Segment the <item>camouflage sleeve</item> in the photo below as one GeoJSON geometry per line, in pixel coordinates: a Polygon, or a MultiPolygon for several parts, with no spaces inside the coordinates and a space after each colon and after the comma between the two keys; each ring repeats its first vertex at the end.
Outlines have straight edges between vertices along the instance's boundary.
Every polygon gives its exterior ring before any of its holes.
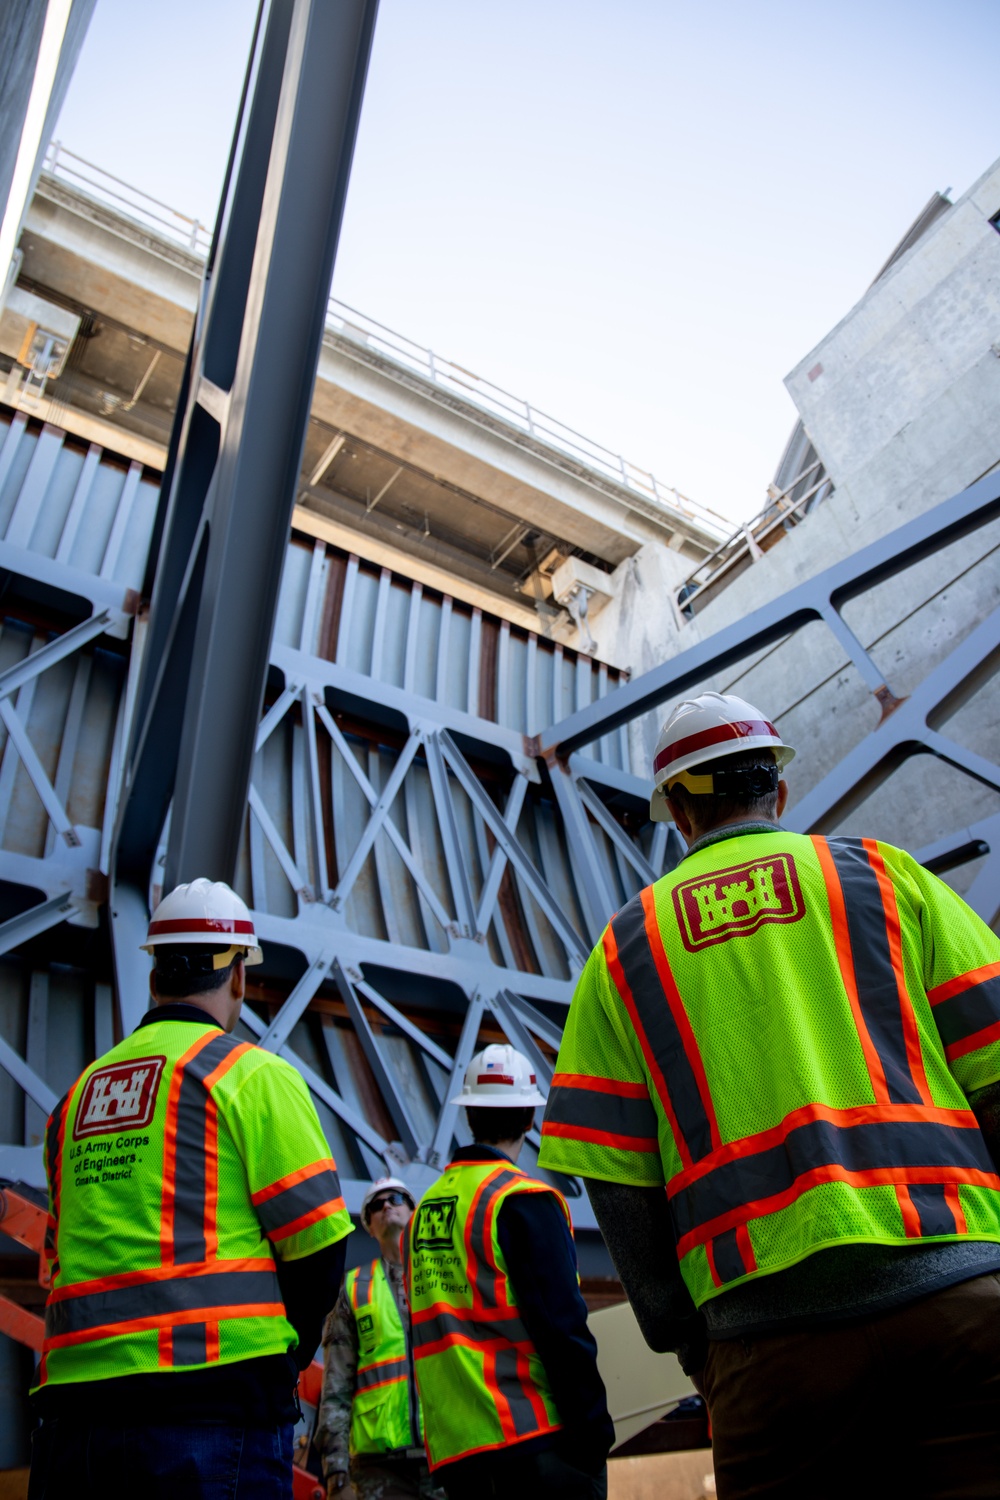
{"type": "Polygon", "coordinates": [[[321,1398],[313,1441],[322,1456],[324,1475],[347,1471],[349,1464],[349,1435],[352,1405],[356,1386],[357,1354],[357,1329],[353,1313],[342,1288],[335,1306],[324,1324],[322,1340],[324,1359],[324,1369],[321,1398]]]}

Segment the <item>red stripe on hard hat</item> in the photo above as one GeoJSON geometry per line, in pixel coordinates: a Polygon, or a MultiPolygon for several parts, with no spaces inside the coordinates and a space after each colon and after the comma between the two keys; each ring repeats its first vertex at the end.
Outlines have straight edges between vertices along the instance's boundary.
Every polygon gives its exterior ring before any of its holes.
{"type": "Polygon", "coordinates": [[[477,1075],[477,1083],[481,1084],[498,1083],[503,1085],[514,1086],[516,1081],[512,1076],[490,1073],[477,1075]]]}
{"type": "Polygon", "coordinates": [[[223,933],[243,933],[254,936],[253,922],[237,919],[210,918],[163,919],[151,922],[149,928],[149,936],[168,933],[189,933],[200,932],[223,933]]]}
{"type": "Polygon", "coordinates": [[[775,726],[768,721],[758,720],[737,720],[684,738],[661,751],[654,759],[654,774],[681,757],[729,740],[738,740],[767,735],[780,739],[779,734],[775,726]]]}

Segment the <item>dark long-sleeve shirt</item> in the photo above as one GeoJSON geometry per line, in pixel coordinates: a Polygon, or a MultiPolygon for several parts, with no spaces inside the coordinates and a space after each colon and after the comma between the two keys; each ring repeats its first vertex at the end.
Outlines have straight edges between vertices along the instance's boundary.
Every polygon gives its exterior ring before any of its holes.
{"type": "MultiPolygon", "coordinates": [[[[551,1194],[508,1194],[500,1207],[497,1224],[498,1240],[523,1322],[546,1371],[562,1427],[561,1435],[539,1437],[519,1446],[520,1450],[557,1444],[567,1460],[587,1469],[599,1469],[614,1441],[613,1425],[607,1409],[606,1392],[596,1365],[596,1343],[587,1325],[587,1309],[579,1288],[575,1246],[562,1211],[551,1194]]],[[[452,1160],[478,1159],[487,1154],[505,1161],[505,1153],[486,1145],[457,1149],[452,1160]]]]}

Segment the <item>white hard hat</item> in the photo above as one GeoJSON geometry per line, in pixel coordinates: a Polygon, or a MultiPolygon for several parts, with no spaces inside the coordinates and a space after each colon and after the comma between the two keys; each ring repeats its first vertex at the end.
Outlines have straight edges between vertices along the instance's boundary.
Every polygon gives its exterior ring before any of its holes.
{"type": "Polygon", "coordinates": [[[405,1195],[410,1202],[411,1208],[415,1208],[415,1198],[412,1190],[401,1180],[395,1177],[389,1176],[375,1180],[366,1192],[362,1201],[360,1215],[361,1223],[367,1230],[369,1226],[369,1207],[373,1199],[379,1194],[385,1191],[397,1191],[405,1195]]]}
{"type": "Polygon", "coordinates": [[[544,1104],[546,1100],[537,1085],[536,1076],[528,1059],[509,1044],[491,1044],[474,1056],[468,1066],[460,1095],[452,1099],[450,1103],[477,1107],[496,1107],[517,1108],[544,1104]]]}
{"type": "Polygon", "coordinates": [[[146,942],[140,947],[153,955],[160,944],[190,947],[230,943],[232,955],[220,954],[216,957],[224,962],[215,966],[223,967],[235,957],[237,949],[242,951],[247,965],[259,964],[262,960],[251,913],[240,897],[225,882],[214,882],[202,877],[176,887],[158,904],[150,920],[146,942]]]}
{"type": "Polygon", "coordinates": [[[653,765],[655,786],[650,802],[650,819],[655,822],[671,821],[671,815],[665,795],[666,788],[679,780],[694,795],[709,794],[715,789],[712,776],[694,776],[687,774],[689,768],[745,751],[771,750],[779,770],[794,757],[795,750],[784,744],[776,727],[752,705],[736,695],[706,692],[675,707],[662,728],[656,746],[653,765]]]}

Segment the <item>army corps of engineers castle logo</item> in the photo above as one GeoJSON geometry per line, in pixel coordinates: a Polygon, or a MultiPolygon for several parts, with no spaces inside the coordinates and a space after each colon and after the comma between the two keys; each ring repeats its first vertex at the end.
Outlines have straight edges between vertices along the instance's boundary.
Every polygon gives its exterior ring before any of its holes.
{"type": "Polygon", "coordinates": [[[781,854],[710,873],[682,883],[672,893],[684,946],[692,952],[734,937],[751,935],[767,922],[794,922],[804,915],[805,907],[794,861],[790,855],[781,854]]]}
{"type": "Polygon", "coordinates": [[[165,1062],[163,1055],[133,1059],[126,1063],[106,1066],[92,1073],[87,1082],[77,1110],[73,1133],[73,1139],[147,1126],[152,1118],[160,1079],[165,1062]]]}

